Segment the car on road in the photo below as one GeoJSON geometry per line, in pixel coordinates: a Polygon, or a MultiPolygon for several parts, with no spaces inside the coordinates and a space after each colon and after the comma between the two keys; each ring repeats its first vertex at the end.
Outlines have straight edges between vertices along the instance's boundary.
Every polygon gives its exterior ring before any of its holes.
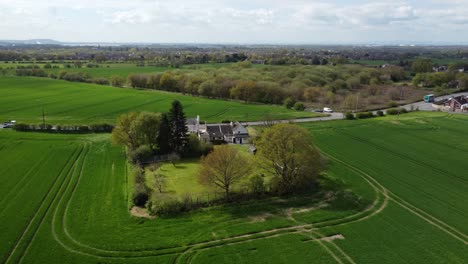
{"type": "Polygon", "coordinates": [[[12,121],[5,122],[0,126],[3,128],[12,128],[16,123],[16,121],[14,120],[10,120],[12,121]]]}
{"type": "Polygon", "coordinates": [[[324,109],[323,107],[323,112],[326,113],[333,113],[334,112],[331,108],[325,107],[324,109]]]}

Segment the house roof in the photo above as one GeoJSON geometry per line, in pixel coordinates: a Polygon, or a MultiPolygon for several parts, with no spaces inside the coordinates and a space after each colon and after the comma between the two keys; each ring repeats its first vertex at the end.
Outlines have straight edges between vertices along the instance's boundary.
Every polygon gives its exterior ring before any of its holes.
{"type": "Polygon", "coordinates": [[[248,134],[248,132],[246,128],[241,124],[239,122],[235,122],[234,124],[233,122],[232,128],[233,134],[248,134]]]}

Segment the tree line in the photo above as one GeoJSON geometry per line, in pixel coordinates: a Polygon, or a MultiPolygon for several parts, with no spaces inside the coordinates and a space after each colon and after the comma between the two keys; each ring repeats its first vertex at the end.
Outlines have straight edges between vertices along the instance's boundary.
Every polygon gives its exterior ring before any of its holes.
{"type": "Polygon", "coordinates": [[[210,146],[199,140],[197,136],[188,134],[186,123],[186,119],[183,107],[179,101],[174,100],[168,113],[161,113],[143,112],[139,113],[133,112],[121,115],[118,119],[115,127],[112,132],[112,139],[115,144],[126,146],[129,159],[135,163],[141,163],[149,160],[152,156],[157,155],[173,154],[181,156],[200,155],[210,149],[210,146]]]}

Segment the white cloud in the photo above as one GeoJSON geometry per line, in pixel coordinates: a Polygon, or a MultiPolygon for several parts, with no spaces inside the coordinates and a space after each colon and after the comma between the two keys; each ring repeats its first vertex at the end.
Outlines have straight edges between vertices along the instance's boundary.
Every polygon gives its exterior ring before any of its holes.
{"type": "Polygon", "coordinates": [[[193,1],[173,0],[169,1],[143,0],[122,1],[118,0],[0,0],[0,18],[3,24],[0,30],[0,39],[13,38],[55,38],[60,40],[173,42],[178,41],[220,42],[313,42],[317,39],[311,36],[320,35],[322,42],[353,41],[395,39],[429,39],[434,34],[451,40],[468,42],[468,35],[458,33],[463,30],[468,30],[468,2],[464,0],[432,1],[412,0],[392,2],[363,0],[347,1],[338,1],[298,0],[281,1],[277,0],[241,0],[235,1],[221,0],[215,1],[203,0],[193,1]]]}

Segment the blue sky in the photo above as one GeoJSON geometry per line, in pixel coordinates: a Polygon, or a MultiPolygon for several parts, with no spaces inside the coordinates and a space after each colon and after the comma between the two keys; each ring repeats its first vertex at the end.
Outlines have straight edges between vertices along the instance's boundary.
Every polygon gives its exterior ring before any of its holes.
{"type": "Polygon", "coordinates": [[[295,44],[338,43],[418,43],[468,43],[468,0],[422,1],[418,0],[392,1],[339,0],[333,1],[295,0],[284,1],[274,0],[245,0],[229,1],[223,0],[213,1],[203,0],[199,1],[111,0],[0,0],[0,39],[18,39],[49,38],[64,41],[105,42],[216,43],[275,43],[295,44]]]}

